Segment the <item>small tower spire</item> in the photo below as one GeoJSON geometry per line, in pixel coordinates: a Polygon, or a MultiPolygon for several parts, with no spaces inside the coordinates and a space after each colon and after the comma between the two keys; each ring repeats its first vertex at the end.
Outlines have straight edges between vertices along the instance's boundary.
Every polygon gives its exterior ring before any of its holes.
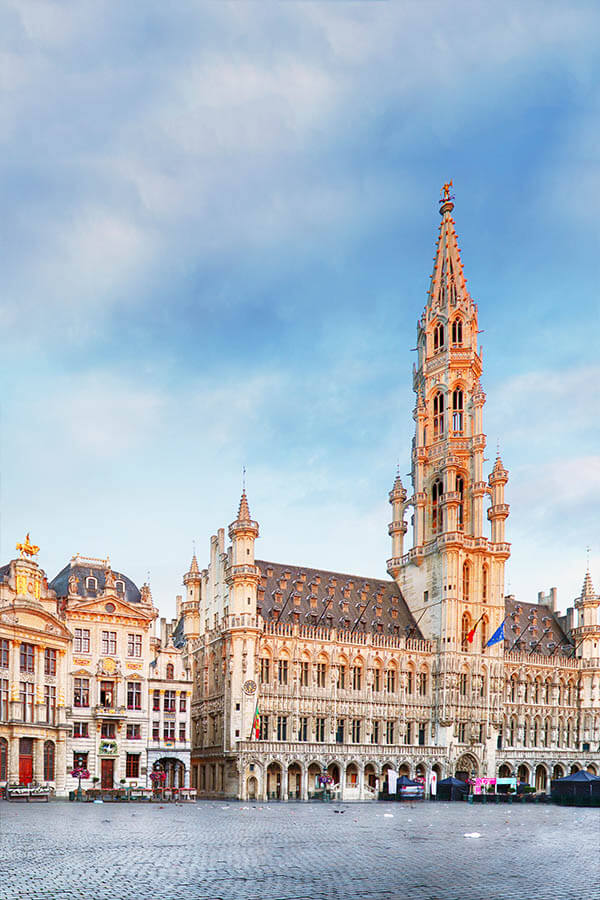
{"type": "Polygon", "coordinates": [[[455,307],[462,301],[472,302],[466,286],[455,227],[455,223],[451,215],[454,208],[454,195],[450,193],[452,181],[443,185],[440,198],[440,214],[442,218],[434,260],[434,267],[430,284],[428,305],[435,308],[445,309],[450,306],[455,307]]]}

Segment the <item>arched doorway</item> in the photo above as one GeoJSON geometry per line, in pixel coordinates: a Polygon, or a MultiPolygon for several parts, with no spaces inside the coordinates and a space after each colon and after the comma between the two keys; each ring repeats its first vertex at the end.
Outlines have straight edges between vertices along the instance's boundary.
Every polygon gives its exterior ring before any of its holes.
{"type": "Polygon", "coordinates": [[[271,762],[267,769],[267,799],[281,799],[282,777],[281,767],[277,762],[271,762]]]}
{"type": "Polygon", "coordinates": [[[590,763],[586,767],[587,770],[590,774],[597,775],[597,770],[595,765],[590,763]]]}
{"type": "Polygon", "coordinates": [[[456,764],[455,777],[458,779],[466,782],[471,778],[476,777],[478,773],[478,764],[476,759],[470,754],[465,754],[460,757],[456,764]]]}
{"type": "Polygon", "coordinates": [[[161,787],[168,788],[181,788],[185,787],[185,766],[183,762],[175,758],[167,757],[158,760],[154,765],[153,769],[165,772],[165,780],[161,787]]]}
{"type": "Polygon", "coordinates": [[[404,776],[410,777],[410,767],[407,763],[403,763],[399,768],[398,772],[399,776],[406,775],[404,776]]]}
{"type": "Polygon", "coordinates": [[[256,777],[253,775],[248,778],[247,785],[247,796],[249,800],[256,800],[258,796],[258,782],[256,777]]]}
{"type": "Polygon", "coordinates": [[[0,782],[8,781],[8,741],[4,738],[0,738],[0,782]]]}
{"type": "Polygon", "coordinates": [[[327,773],[332,780],[331,790],[339,789],[340,781],[340,770],[338,765],[332,762],[327,769],[327,773]]]}
{"type": "Polygon", "coordinates": [[[321,789],[317,780],[318,776],[322,774],[322,768],[319,763],[313,762],[308,766],[308,793],[309,797],[314,796],[317,791],[321,789]]]}
{"type": "Polygon", "coordinates": [[[580,769],[579,765],[577,764],[573,764],[570,769],[570,774],[576,774],[580,769]]]}
{"type": "Polygon", "coordinates": [[[377,787],[377,779],[375,766],[371,762],[365,765],[364,776],[365,784],[374,791],[377,787]]]}
{"type": "Polygon", "coordinates": [[[288,799],[294,800],[295,799],[300,799],[301,795],[301,787],[302,771],[299,762],[294,762],[288,768],[288,799]]]}
{"type": "Polygon", "coordinates": [[[562,766],[557,764],[554,767],[552,777],[555,780],[564,777],[564,770],[562,766]]]}
{"type": "Polygon", "coordinates": [[[33,738],[20,738],[19,743],[19,783],[22,785],[29,785],[33,780],[33,738]]]}
{"type": "Polygon", "coordinates": [[[415,772],[415,777],[418,778],[422,778],[424,779],[426,775],[426,768],[424,764],[420,763],[416,765],[415,772]]]}
{"type": "Polygon", "coordinates": [[[518,782],[526,784],[529,784],[530,776],[530,771],[528,765],[522,764],[518,767],[517,774],[518,782]]]}
{"type": "Polygon", "coordinates": [[[359,786],[359,777],[358,766],[354,763],[350,763],[346,766],[345,781],[345,785],[347,789],[353,790],[357,790],[359,786]]]}
{"type": "Polygon", "coordinates": [[[512,767],[507,764],[503,764],[499,767],[498,776],[500,778],[507,778],[512,777],[512,767]]]}
{"type": "Polygon", "coordinates": [[[540,764],[537,767],[535,773],[535,787],[537,792],[546,792],[547,786],[547,772],[544,766],[540,764]]]}

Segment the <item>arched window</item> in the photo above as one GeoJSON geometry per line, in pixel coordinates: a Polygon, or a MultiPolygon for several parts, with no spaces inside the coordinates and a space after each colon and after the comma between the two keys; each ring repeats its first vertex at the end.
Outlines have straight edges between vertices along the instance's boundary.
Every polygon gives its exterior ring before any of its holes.
{"type": "Polygon", "coordinates": [[[55,744],[51,741],[46,741],[44,744],[44,781],[47,782],[54,781],[55,777],[55,744]]]}
{"type": "Polygon", "coordinates": [[[168,663],[166,667],[166,679],[169,680],[174,680],[174,666],[172,663],[168,663]]]}
{"type": "Polygon", "coordinates": [[[486,604],[488,597],[488,567],[484,564],[482,572],[482,602],[486,604]]]}
{"type": "Polygon", "coordinates": [[[442,530],[442,516],[441,499],[443,492],[443,485],[440,479],[432,485],[432,534],[439,534],[442,530]]]}
{"type": "Polygon", "coordinates": [[[452,324],[452,344],[458,346],[462,345],[463,339],[463,330],[462,321],[460,318],[456,318],[452,324]]]}
{"type": "Polygon", "coordinates": [[[8,743],[6,739],[0,737],[0,781],[8,781],[8,743]]]}
{"type": "Polygon", "coordinates": [[[461,650],[468,651],[469,648],[468,635],[471,629],[471,620],[470,616],[468,612],[464,612],[462,617],[461,632],[461,650]]]}
{"type": "Polygon", "coordinates": [[[125,593],[125,585],[124,581],[118,579],[115,583],[115,588],[118,593],[125,593]]]}
{"type": "Polygon", "coordinates": [[[463,432],[464,416],[463,417],[464,403],[464,398],[462,389],[458,388],[452,392],[452,410],[453,408],[452,423],[453,431],[459,434],[463,432]]]}
{"type": "Polygon", "coordinates": [[[488,620],[486,616],[484,616],[481,621],[480,625],[481,645],[482,653],[485,648],[488,638],[488,620]]]}
{"type": "Polygon", "coordinates": [[[433,339],[434,353],[442,349],[444,345],[444,327],[442,323],[438,323],[434,326],[433,333],[433,339]]]}
{"type": "Polygon", "coordinates": [[[464,528],[464,480],[462,476],[458,476],[456,479],[456,490],[459,495],[458,520],[458,529],[462,531],[464,528]]]}
{"type": "Polygon", "coordinates": [[[534,719],[533,724],[532,740],[532,744],[534,748],[538,746],[539,738],[539,723],[537,719],[534,719]]]}
{"type": "Polygon", "coordinates": [[[510,719],[509,740],[509,746],[515,746],[516,728],[516,723],[515,719],[510,719]]]}
{"type": "Polygon", "coordinates": [[[97,590],[97,579],[91,576],[86,578],[86,586],[88,590],[97,590]]]}
{"type": "Polygon", "coordinates": [[[470,567],[468,562],[463,563],[462,578],[462,597],[463,601],[468,601],[470,597],[470,567]]]}
{"type": "Polygon", "coordinates": [[[444,432],[444,396],[442,393],[438,393],[434,396],[433,405],[433,423],[434,439],[443,436],[444,432]]]}

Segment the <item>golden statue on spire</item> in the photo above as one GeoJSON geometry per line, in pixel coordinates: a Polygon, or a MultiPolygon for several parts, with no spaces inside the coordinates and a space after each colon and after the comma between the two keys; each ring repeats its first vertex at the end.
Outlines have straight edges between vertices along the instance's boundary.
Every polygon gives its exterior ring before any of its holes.
{"type": "Polygon", "coordinates": [[[453,182],[451,179],[449,182],[444,184],[440,192],[440,202],[448,201],[454,199],[454,196],[450,194],[450,190],[453,186],[453,182]]]}
{"type": "Polygon", "coordinates": [[[40,548],[30,542],[30,535],[31,534],[27,533],[25,541],[22,543],[16,543],[16,549],[20,551],[21,557],[22,559],[26,556],[30,557],[30,558],[38,554],[40,548]]]}

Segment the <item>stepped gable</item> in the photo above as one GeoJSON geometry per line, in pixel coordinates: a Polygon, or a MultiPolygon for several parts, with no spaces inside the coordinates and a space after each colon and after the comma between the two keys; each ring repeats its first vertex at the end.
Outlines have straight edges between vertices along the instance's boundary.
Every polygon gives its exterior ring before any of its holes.
{"type": "Polygon", "coordinates": [[[255,560],[261,574],[257,603],[259,613],[267,621],[278,620],[285,624],[316,625],[350,631],[363,613],[355,628],[356,632],[405,637],[409,631],[410,639],[422,639],[422,635],[396,583],[392,581],[272,562],[255,560]]]}
{"type": "Polygon", "coordinates": [[[505,602],[505,607],[507,618],[505,624],[506,651],[510,648],[520,633],[528,626],[534,630],[524,632],[513,650],[526,654],[530,652],[536,643],[540,642],[532,653],[548,656],[554,655],[559,656],[571,655],[574,646],[561,627],[550,607],[534,603],[519,602],[512,597],[506,597],[505,602]],[[542,636],[546,628],[550,629],[546,635],[542,636]]]}

